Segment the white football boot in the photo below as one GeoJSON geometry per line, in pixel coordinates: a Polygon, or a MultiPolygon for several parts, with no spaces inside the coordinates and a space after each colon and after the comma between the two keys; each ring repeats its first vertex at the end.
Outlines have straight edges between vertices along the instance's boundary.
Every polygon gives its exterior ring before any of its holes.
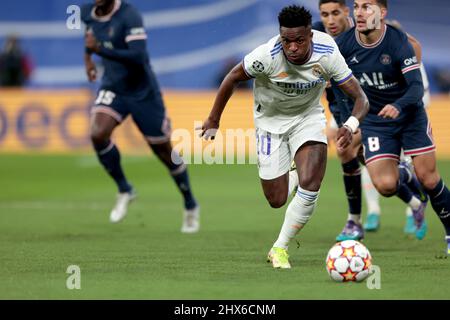
{"type": "Polygon", "coordinates": [[[198,205],[194,208],[189,210],[185,209],[183,213],[183,224],[181,230],[182,233],[195,233],[199,231],[200,225],[200,206],[198,205]]]}
{"type": "Polygon", "coordinates": [[[111,212],[110,217],[110,222],[113,223],[117,223],[124,219],[127,213],[128,206],[131,201],[136,198],[136,194],[134,190],[129,191],[131,192],[118,193],[117,198],[116,204],[115,206],[111,212]]]}

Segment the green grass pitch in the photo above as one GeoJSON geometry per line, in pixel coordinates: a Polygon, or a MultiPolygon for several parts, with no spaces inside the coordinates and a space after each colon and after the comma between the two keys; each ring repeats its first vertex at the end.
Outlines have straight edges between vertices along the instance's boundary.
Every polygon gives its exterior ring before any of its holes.
{"type": "MultiPolygon", "coordinates": [[[[127,217],[121,224],[113,225],[108,222],[109,212],[115,200],[115,187],[93,156],[32,156],[0,155],[0,299],[369,299],[447,299],[450,295],[450,259],[438,259],[445,249],[443,228],[430,206],[427,210],[429,233],[423,241],[407,238],[402,232],[405,217],[403,204],[397,199],[382,199],[382,226],[378,233],[367,234],[364,242],[372,253],[373,263],[381,267],[381,290],[369,290],[364,283],[335,283],[328,278],[324,260],[346,218],[346,204],[338,161],[330,159],[317,210],[308,225],[299,236],[300,248],[293,242],[290,248],[292,270],[274,270],[265,261],[266,255],[278,233],[284,217],[285,209],[272,210],[264,200],[255,165],[193,165],[189,168],[194,191],[202,207],[202,227],[200,233],[192,235],[180,234],[182,201],[171,179],[161,164],[155,158],[123,156],[123,162],[127,175],[138,191],[138,198],[131,206],[127,217]],[[81,290],[68,290],[66,286],[68,265],[78,265],[81,270],[81,290]]],[[[439,167],[444,179],[450,181],[450,162],[440,161],[439,167]]]]}

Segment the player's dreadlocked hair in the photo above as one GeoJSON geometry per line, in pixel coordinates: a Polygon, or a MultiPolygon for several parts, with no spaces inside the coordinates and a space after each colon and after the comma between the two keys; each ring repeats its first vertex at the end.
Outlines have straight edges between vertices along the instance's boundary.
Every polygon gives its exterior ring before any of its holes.
{"type": "Polygon", "coordinates": [[[308,27],[312,25],[312,17],[309,11],[302,7],[295,5],[284,7],[281,11],[278,16],[280,27],[292,28],[299,27],[308,27]]]}
{"type": "Polygon", "coordinates": [[[319,0],[319,8],[322,4],[331,3],[337,3],[341,5],[346,6],[346,0],[319,0]]]}

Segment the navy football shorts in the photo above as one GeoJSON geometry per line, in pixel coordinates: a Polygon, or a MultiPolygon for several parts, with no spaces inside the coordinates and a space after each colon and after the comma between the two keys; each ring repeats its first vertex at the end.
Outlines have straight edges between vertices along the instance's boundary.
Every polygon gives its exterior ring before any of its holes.
{"type": "Polygon", "coordinates": [[[161,144],[170,141],[171,130],[170,121],[166,116],[164,104],[161,95],[159,91],[150,91],[142,96],[129,96],[119,95],[107,89],[100,89],[98,93],[97,98],[91,110],[91,113],[106,113],[120,123],[130,114],[140,131],[151,144],[161,144]]]}
{"type": "Polygon", "coordinates": [[[404,122],[400,123],[391,123],[384,125],[372,125],[364,124],[361,126],[362,134],[362,140],[364,147],[364,153],[366,165],[379,160],[390,159],[400,161],[401,150],[403,149],[405,156],[410,156],[412,157],[427,153],[434,152],[436,148],[433,140],[430,122],[424,109],[419,109],[419,111],[413,113],[406,118],[404,122]]]}

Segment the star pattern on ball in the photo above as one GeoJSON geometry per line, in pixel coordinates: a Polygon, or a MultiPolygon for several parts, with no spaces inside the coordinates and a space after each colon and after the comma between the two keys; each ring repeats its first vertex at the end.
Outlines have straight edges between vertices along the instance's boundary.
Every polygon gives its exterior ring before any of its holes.
{"type": "Polygon", "coordinates": [[[356,256],[356,252],[354,251],[354,247],[350,247],[352,248],[345,248],[343,253],[342,256],[344,256],[348,258],[349,259],[350,259],[355,256],[356,256]]]}
{"type": "Polygon", "coordinates": [[[343,277],[345,282],[350,281],[355,281],[356,279],[357,272],[353,272],[349,269],[348,268],[347,272],[342,274],[343,277]]]}
{"type": "Polygon", "coordinates": [[[364,260],[363,258],[364,264],[364,270],[369,269],[371,266],[372,265],[371,260],[370,258],[365,258],[364,260]]]}
{"type": "Polygon", "coordinates": [[[327,268],[330,270],[334,270],[335,268],[334,263],[334,259],[330,258],[327,261],[327,268]]]}
{"type": "Polygon", "coordinates": [[[360,282],[364,280],[369,276],[370,270],[373,264],[371,255],[369,251],[365,246],[365,245],[357,241],[349,240],[350,241],[337,242],[329,251],[327,257],[325,260],[326,268],[332,280],[339,282],[360,282]]]}

